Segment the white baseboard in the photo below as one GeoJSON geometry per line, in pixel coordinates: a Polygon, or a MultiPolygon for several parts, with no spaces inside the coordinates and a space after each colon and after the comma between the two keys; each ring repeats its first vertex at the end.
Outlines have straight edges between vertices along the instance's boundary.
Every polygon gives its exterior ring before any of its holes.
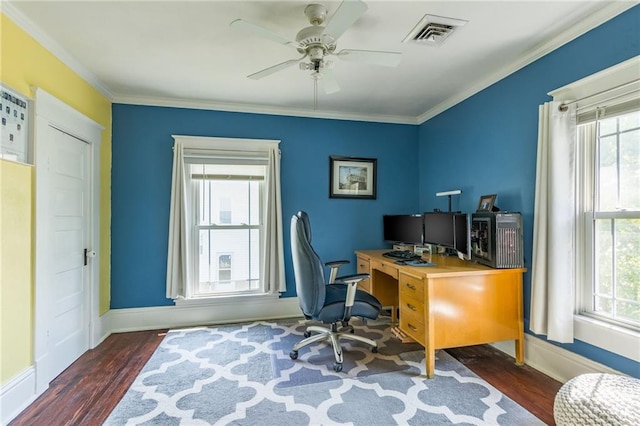
{"type": "Polygon", "coordinates": [[[37,395],[35,390],[36,386],[35,373],[35,368],[31,366],[21,373],[11,379],[0,388],[0,424],[5,425],[12,420],[30,404],[36,399],[37,395]]]}
{"type": "Polygon", "coordinates": [[[302,316],[297,297],[289,297],[264,300],[256,300],[236,301],[228,303],[218,303],[214,306],[197,304],[192,306],[187,305],[141,308],[115,309],[110,310],[103,318],[111,333],[183,327],[257,320],[289,318],[302,316]]]}
{"type": "MultiPolygon", "coordinates": [[[[592,373],[600,373],[623,374],[611,368],[552,344],[546,341],[525,333],[525,364],[563,383],[581,374],[592,373]]],[[[493,343],[492,346],[510,356],[515,357],[515,346],[512,340],[493,343]]]]}

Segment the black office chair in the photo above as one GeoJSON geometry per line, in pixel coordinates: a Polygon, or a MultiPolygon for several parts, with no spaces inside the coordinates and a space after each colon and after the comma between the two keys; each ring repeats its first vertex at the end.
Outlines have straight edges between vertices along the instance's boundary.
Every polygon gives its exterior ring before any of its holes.
{"type": "MultiPolygon", "coordinates": [[[[382,308],[380,302],[371,294],[357,289],[357,283],[370,276],[366,274],[359,274],[335,278],[335,283],[327,283],[325,279],[323,265],[311,245],[311,231],[308,215],[301,211],[291,217],[291,246],[297,294],[300,306],[305,318],[330,324],[330,328],[315,326],[309,326],[304,334],[305,338],[294,346],[290,354],[291,359],[297,359],[299,349],[313,343],[328,340],[333,347],[335,358],[333,369],[338,372],[342,370],[343,357],[340,338],[362,342],[371,346],[373,352],[377,352],[377,343],[373,340],[354,334],[354,329],[348,323],[349,319],[354,316],[376,320],[382,308]]],[[[328,262],[332,269],[332,278],[336,275],[337,268],[346,261],[328,262]]]]}

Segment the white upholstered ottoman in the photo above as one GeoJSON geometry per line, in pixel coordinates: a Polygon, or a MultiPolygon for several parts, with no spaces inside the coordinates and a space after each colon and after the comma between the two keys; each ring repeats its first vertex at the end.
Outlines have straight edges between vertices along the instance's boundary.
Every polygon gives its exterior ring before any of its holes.
{"type": "Polygon", "coordinates": [[[636,426],[640,425],[640,379],[614,374],[583,374],[570,380],[563,385],[556,395],[554,405],[554,418],[557,426],[600,425],[625,425],[636,426]]]}

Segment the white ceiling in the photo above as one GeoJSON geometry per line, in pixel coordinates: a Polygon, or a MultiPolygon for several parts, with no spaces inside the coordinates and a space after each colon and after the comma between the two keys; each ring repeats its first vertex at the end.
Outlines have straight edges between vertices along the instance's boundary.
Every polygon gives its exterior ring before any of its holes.
{"type": "MultiPolygon", "coordinates": [[[[240,18],[292,39],[301,28],[309,25],[303,11],[310,1],[66,1],[3,1],[2,11],[115,102],[202,107],[231,110],[414,123],[420,123],[634,5],[635,1],[366,1],[369,10],[339,38],[337,51],[343,49],[377,50],[403,52],[399,67],[387,68],[335,59],[334,74],[341,88],[338,93],[327,95],[319,91],[318,110],[313,112],[313,82],[308,73],[294,66],[260,80],[247,79],[247,75],[301,55],[292,48],[233,29],[228,24],[240,18]],[[425,14],[436,15],[469,21],[438,47],[402,43],[403,39],[425,14]]],[[[326,6],[331,18],[340,1],[315,1],[326,6]]]]}

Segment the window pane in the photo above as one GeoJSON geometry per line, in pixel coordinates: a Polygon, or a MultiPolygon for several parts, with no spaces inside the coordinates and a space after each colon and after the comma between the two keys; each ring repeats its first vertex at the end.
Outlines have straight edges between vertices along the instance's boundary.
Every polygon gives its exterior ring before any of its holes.
{"type": "Polygon", "coordinates": [[[611,119],[607,119],[600,121],[600,135],[603,136],[609,135],[617,132],[617,121],[616,117],[611,119]]]}
{"type": "Polygon", "coordinates": [[[596,220],[595,245],[595,264],[596,268],[595,275],[596,279],[594,284],[594,290],[596,294],[604,295],[612,297],[613,279],[612,226],[613,220],[596,220]]]}
{"type": "Polygon", "coordinates": [[[189,171],[196,186],[197,196],[196,224],[204,226],[211,225],[240,225],[245,224],[260,225],[260,200],[266,168],[264,165],[192,164],[191,164],[189,171]]]}
{"type": "Polygon", "coordinates": [[[618,205],[618,161],[617,136],[615,136],[601,137],[599,142],[599,187],[598,191],[599,195],[599,210],[604,211],[614,211],[618,205]]]}
{"type": "MultiPolygon", "coordinates": [[[[640,130],[635,130],[620,134],[620,180],[621,184],[620,193],[620,207],[629,210],[640,210],[640,130]]],[[[640,112],[636,115],[640,116],[640,112]]]]}
{"type": "Polygon", "coordinates": [[[640,128],[640,110],[632,113],[624,115],[619,118],[619,125],[620,131],[625,131],[640,128]]]}
{"type": "Polygon", "coordinates": [[[199,234],[198,284],[196,293],[213,293],[238,292],[259,289],[259,266],[260,233],[258,229],[200,229],[199,234]]]}
{"type": "Polygon", "coordinates": [[[596,223],[596,239],[595,262],[596,268],[594,288],[594,303],[593,310],[597,313],[605,314],[622,321],[636,321],[640,319],[640,219],[598,219],[596,223]]]}
{"type": "Polygon", "coordinates": [[[598,165],[598,207],[599,211],[632,210],[640,210],[640,110],[624,115],[603,120],[599,122],[598,165]]]}
{"type": "Polygon", "coordinates": [[[198,225],[239,225],[246,224],[259,225],[259,182],[241,181],[201,180],[199,184],[201,193],[197,219],[198,225]]]}
{"type": "Polygon", "coordinates": [[[617,297],[637,302],[640,301],[640,219],[615,219],[616,257],[617,291],[617,297]]]}
{"type": "Polygon", "coordinates": [[[616,309],[617,314],[617,318],[625,320],[640,322],[640,303],[628,302],[617,302],[616,309]]]}

